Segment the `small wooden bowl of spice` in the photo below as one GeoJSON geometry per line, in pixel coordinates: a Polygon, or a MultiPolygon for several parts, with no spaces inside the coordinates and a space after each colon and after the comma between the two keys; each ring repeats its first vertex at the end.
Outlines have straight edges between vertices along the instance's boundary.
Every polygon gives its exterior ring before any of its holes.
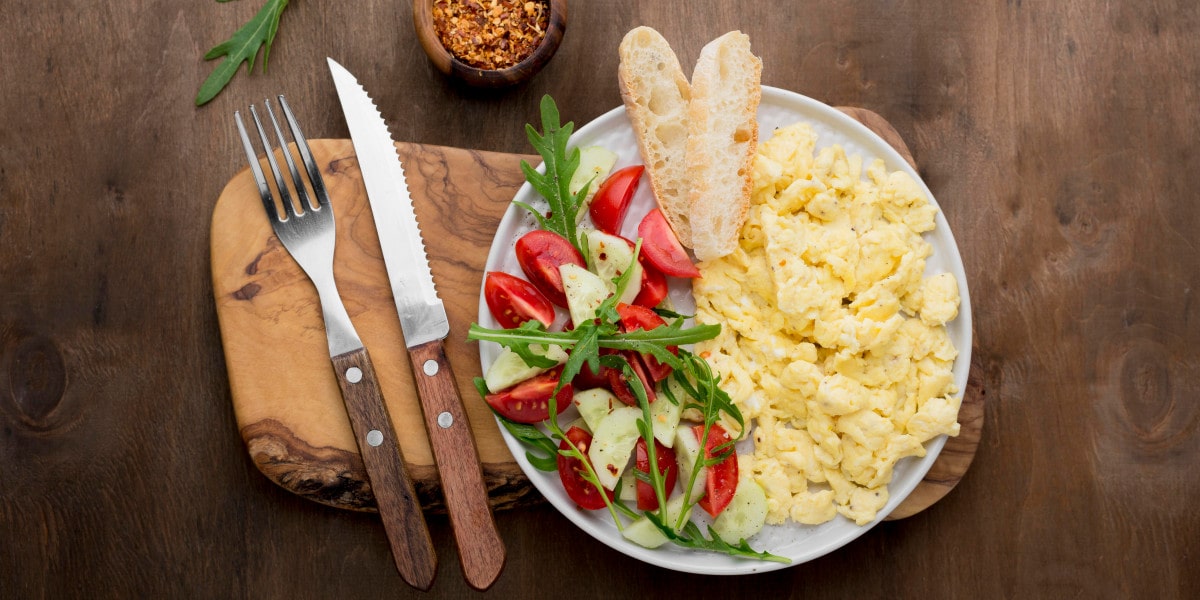
{"type": "Polygon", "coordinates": [[[566,24],[566,0],[413,0],[414,25],[423,48],[437,69],[446,75],[472,86],[496,88],[512,85],[526,80],[538,72],[553,56],[561,42],[566,24]]]}

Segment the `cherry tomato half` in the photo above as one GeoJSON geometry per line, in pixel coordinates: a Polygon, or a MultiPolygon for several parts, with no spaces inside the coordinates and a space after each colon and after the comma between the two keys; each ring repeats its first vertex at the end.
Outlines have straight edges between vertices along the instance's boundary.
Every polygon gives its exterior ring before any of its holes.
{"type": "MultiPolygon", "coordinates": [[[[609,367],[604,369],[611,390],[623,403],[635,407],[639,406],[636,395],[625,376],[623,369],[609,367]]],[[[641,382],[649,403],[653,403],[656,398],[653,384],[637,354],[629,351],[621,351],[621,355],[625,357],[634,373],[641,382]]]]}
{"type": "MultiPolygon", "coordinates": [[[[665,497],[669,498],[675,486],[678,474],[675,452],[655,440],[655,449],[658,472],[664,476],[665,497]]],[[[659,505],[652,485],[643,481],[636,477],[637,505],[639,510],[656,510],[659,505]]],[[[639,438],[636,445],[635,454],[635,466],[637,470],[648,475],[649,471],[649,457],[645,438],[639,438]]]]}
{"type": "MultiPolygon", "coordinates": [[[[738,464],[736,452],[732,452],[722,462],[707,468],[706,495],[697,503],[713,517],[718,516],[730,503],[736,491],[738,482],[738,464]]],[[[709,430],[707,441],[704,441],[704,457],[706,461],[719,454],[718,447],[729,442],[731,438],[721,425],[714,423],[709,430]]],[[[704,425],[697,425],[692,428],[699,441],[704,434],[704,425]]]]}
{"type": "Polygon", "coordinates": [[[618,303],[616,309],[622,325],[622,329],[627,332],[639,329],[649,330],[666,325],[665,320],[651,309],[643,306],[618,303]]]}
{"type": "Polygon", "coordinates": [[[638,258],[643,270],[640,290],[633,303],[637,305],[652,308],[657,307],[668,294],[668,283],[666,277],[655,267],[646,260],[644,253],[639,253],[638,258]]]}
{"type": "MultiPolygon", "coordinates": [[[[585,480],[583,475],[586,471],[581,460],[560,453],[557,458],[557,463],[560,479],[569,497],[582,509],[593,510],[604,508],[606,504],[597,487],[585,480]]],[[[567,439],[586,456],[592,440],[592,435],[580,428],[572,426],[566,433],[567,439]]],[[[569,446],[567,440],[563,440],[559,446],[560,450],[567,450],[569,446]]],[[[610,501],[614,498],[611,491],[604,490],[610,501]]]]}
{"type": "Polygon", "coordinates": [[[516,257],[523,271],[530,281],[549,301],[566,309],[567,303],[559,268],[562,264],[572,264],[586,268],[583,257],[577,249],[565,238],[553,232],[537,229],[527,233],[514,244],[516,257]]]}
{"type": "Polygon", "coordinates": [[[590,203],[589,213],[598,230],[618,236],[631,200],[638,187],[644,169],[644,165],[635,165],[618,170],[608,177],[600,187],[590,203]]]}
{"type": "Polygon", "coordinates": [[[528,320],[538,320],[548,328],[553,323],[555,315],[554,307],[536,287],[524,280],[503,272],[494,271],[486,275],[484,286],[485,299],[491,313],[503,328],[515,328],[528,320]]]}
{"type": "MultiPolygon", "coordinates": [[[[655,312],[642,306],[619,303],[616,308],[620,319],[623,331],[627,332],[642,329],[648,330],[667,325],[664,319],[655,312]]],[[[640,359],[644,363],[646,374],[655,382],[661,381],[672,373],[672,368],[658,360],[655,356],[647,353],[640,353],[640,359]]],[[[669,345],[668,350],[678,355],[677,347],[669,345]]]]}
{"type": "Polygon", "coordinates": [[[583,390],[595,388],[608,387],[608,380],[605,372],[606,368],[601,365],[599,374],[595,372],[585,363],[581,367],[579,372],[572,381],[573,387],[578,390],[583,390]]]}
{"type": "Polygon", "coordinates": [[[701,276],[699,271],[691,261],[660,209],[655,208],[644,217],[638,228],[638,235],[642,240],[642,252],[650,263],[666,275],[677,277],[694,278],[701,276]]]}
{"type": "MultiPolygon", "coordinates": [[[[562,370],[561,365],[501,391],[489,394],[485,398],[487,403],[502,416],[514,422],[530,424],[538,423],[549,418],[549,399],[559,381],[562,370]]],[[[557,413],[563,412],[573,399],[573,386],[567,382],[556,396],[556,404],[557,413]]]]}

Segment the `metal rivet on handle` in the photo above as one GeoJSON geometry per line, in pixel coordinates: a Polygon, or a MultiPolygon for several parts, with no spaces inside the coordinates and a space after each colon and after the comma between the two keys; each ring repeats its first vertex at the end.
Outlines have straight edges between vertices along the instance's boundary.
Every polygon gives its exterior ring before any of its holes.
{"type": "Polygon", "coordinates": [[[366,440],[369,445],[373,447],[376,447],[382,444],[383,440],[383,435],[381,431],[377,430],[372,430],[367,433],[366,440]]]}
{"type": "Polygon", "coordinates": [[[428,376],[432,376],[436,375],[439,369],[438,362],[432,359],[428,359],[423,364],[423,369],[424,373],[428,376]]]}
{"type": "Polygon", "coordinates": [[[357,367],[350,367],[346,372],[346,379],[351,383],[357,383],[361,381],[363,376],[362,370],[357,367]]]}
{"type": "Polygon", "coordinates": [[[454,420],[452,415],[448,412],[441,412],[437,418],[437,422],[440,427],[444,429],[449,428],[453,424],[454,420]]]}

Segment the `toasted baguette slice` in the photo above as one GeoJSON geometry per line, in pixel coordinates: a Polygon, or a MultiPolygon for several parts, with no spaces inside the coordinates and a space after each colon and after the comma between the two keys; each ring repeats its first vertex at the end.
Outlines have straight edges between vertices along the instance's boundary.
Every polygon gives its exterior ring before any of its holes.
{"type": "Polygon", "coordinates": [[[691,245],[698,261],[711,260],[728,254],[736,248],[748,210],[752,188],[752,170],[758,137],[757,110],[761,97],[761,60],[751,53],[749,37],[738,30],[715,39],[702,49],[692,77],[689,109],[687,145],[685,153],[687,177],[690,183],[689,193],[691,236],[691,245]]]}
{"type": "Polygon", "coordinates": [[[619,48],[620,63],[618,72],[621,95],[636,135],[656,201],[682,244],[691,247],[690,204],[684,155],[687,144],[687,116],[690,94],[690,86],[675,54],[666,40],[654,28],[638,27],[626,34],[619,48]]]}

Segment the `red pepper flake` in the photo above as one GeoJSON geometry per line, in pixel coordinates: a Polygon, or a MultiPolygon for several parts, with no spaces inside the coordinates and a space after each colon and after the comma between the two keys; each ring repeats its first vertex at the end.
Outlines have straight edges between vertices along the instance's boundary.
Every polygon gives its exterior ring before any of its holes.
{"type": "Polygon", "coordinates": [[[434,0],[433,9],[434,27],[443,46],[460,61],[472,67],[483,69],[502,69],[514,66],[529,56],[541,42],[548,26],[549,14],[548,0],[434,0]]]}

